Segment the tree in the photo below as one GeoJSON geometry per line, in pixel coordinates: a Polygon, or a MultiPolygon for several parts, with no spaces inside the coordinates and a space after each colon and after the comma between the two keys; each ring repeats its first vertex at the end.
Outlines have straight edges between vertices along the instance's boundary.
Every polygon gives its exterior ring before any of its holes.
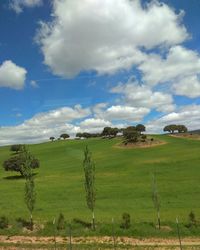
{"type": "Polygon", "coordinates": [[[164,127],[163,130],[165,132],[167,132],[171,133],[171,130],[169,125],[168,125],[164,127]]]}
{"type": "MultiPolygon", "coordinates": [[[[13,171],[20,172],[21,175],[24,176],[24,169],[26,162],[26,150],[27,150],[25,146],[22,146],[20,154],[19,154],[4,161],[3,166],[4,170],[7,171],[13,171]]],[[[37,159],[32,155],[29,152],[29,154],[30,160],[29,158],[30,164],[30,168],[33,169],[39,168],[40,164],[38,159],[37,159]]]]}
{"type": "Polygon", "coordinates": [[[84,136],[81,135],[83,134],[79,132],[80,133],[75,134],[77,135],[75,136],[80,138],[84,136]]]}
{"type": "Polygon", "coordinates": [[[184,125],[177,125],[178,134],[179,133],[186,133],[188,130],[186,126],[184,125]]]}
{"type": "Polygon", "coordinates": [[[30,229],[33,230],[33,213],[35,205],[36,199],[35,185],[34,181],[34,177],[32,171],[32,156],[26,147],[24,147],[23,150],[23,157],[24,161],[23,168],[23,174],[26,180],[25,183],[25,193],[24,200],[25,198],[25,203],[29,211],[30,215],[30,229]]]}
{"type": "Polygon", "coordinates": [[[33,213],[35,205],[36,199],[35,185],[34,180],[34,176],[32,175],[27,178],[26,177],[25,188],[25,202],[30,214],[30,227],[32,231],[33,229],[33,213]]]}
{"type": "Polygon", "coordinates": [[[68,134],[64,133],[60,135],[60,138],[63,138],[64,140],[70,137],[68,134]]]}
{"type": "Polygon", "coordinates": [[[139,124],[136,126],[136,130],[141,134],[141,133],[146,131],[146,129],[144,125],[143,124],[139,124]]]}
{"type": "Polygon", "coordinates": [[[110,127],[104,127],[102,134],[102,136],[110,136],[111,134],[111,132],[112,128],[110,127]]]}
{"type": "Polygon", "coordinates": [[[21,152],[22,146],[21,144],[14,144],[16,145],[11,145],[10,150],[11,151],[13,151],[17,154],[20,150],[21,152]]]}
{"type": "Polygon", "coordinates": [[[126,143],[128,143],[137,142],[139,138],[139,134],[135,127],[134,126],[131,126],[127,127],[127,128],[123,130],[123,135],[126,141],[126,143]]]}
{"type": "Polygon", "coordinates": [[[95,229],[95,216],[94,211],[96,198],[95,179],[95,165],[91,158],[91,153],[88,148],[87,145],[84,151],[84,158],[83,165],[85,177],[85,183],[86,199],[87,205],[90,210],[91,210],[92,214],[92,227],[94,231],[95,229]]]}
{"type": "Polygon", "coordinates": [[[55,136],[54,138],[53,136],[49,138],[52,142],[55,140],[55,136]]]}
{"type": "Polygon", "coordinates": [[[157,213],[157,218],[159,230],[161,228],[160,213],[160,202],[158,193],[156,180],[155,175],[154,173],[153,178],[152,194],[152,199],[154,206],[155,209],[157,213]]]}

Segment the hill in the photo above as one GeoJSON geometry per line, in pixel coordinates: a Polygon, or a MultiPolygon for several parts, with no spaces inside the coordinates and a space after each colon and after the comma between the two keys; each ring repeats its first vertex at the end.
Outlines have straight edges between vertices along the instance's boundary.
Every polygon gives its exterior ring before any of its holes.
{"type": "Polygon", "coordinates": [[[200,129],[196,130],[195,130],[188,132],[191,133],[200,134],[200,129]]]}
{"type": "MultiPolygon", "coordinates": [[[[151,197],[152,193],[152,176],[155,171],[161,204],[161,220],[167,222],[174,222],[177,215],[184,222],[188,221],[188,214],[192,211],[200,218],[200,156],[199,152],[200,146],[200,141],[181,139],[165,135],[155,136],[155,138],[166,142],[166,144],[150,148],[138,148],[132,149],[120,148],[114,147],[121,139],[104,140],[98,139],[59,141],[29,146],[30,151],[41,161],[41,167],[36,172],[37,203],[34,213],[34,218],[39,222],[50,221],[61,212],[64,214],[68,221],[74,218],[80,218],[84,220],[90,221],[91,217],[90,211],[86,207],[84,187],[83,169],[82,165],[83,157],[83,150],[87,143],[92,152],[92,156],[96,164],[96,186],[97,190],[96,211],[96,217],[100,222],[110,223],[112,216],[119,224],[123,212],[130,213],[134,222],[155,222],[156,216],[151,197]]],[[[0,168],[0,189],[1,187],[0,215],[5,215],[14,220],[19,217],[28,218],[28,212],[24,203],[24,179],[20,178],[15,172],[9,173],[0,168]]],[[[0,147],[0,164],[11,155],[8,147],[0,147]]]]}

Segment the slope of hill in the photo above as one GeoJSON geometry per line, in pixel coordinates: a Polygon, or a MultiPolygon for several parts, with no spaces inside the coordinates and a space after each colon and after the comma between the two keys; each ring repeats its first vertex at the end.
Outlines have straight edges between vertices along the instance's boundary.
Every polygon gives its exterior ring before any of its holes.
{"type": "MultiPolygon", "coordinates": [[[[51,220],[61,212],[64,213],[67,219],[80,218],[84,220],[90,220],[91,216],[90,212],[87,208],[85,200],[83,168],[82,166],[83,156],[83,150],[87,143],[92,153],[93,158],[96,164],[96,186],[97,190],[96,211],[96,215],[99,221],[109,222],[113,216],[119,223],[123,212],[129,212],[135,222],[146,221],[155,221],[156,217],[151,198],[152,192],[152,176],[155,171],[161,204],[161,218],[165,221],[174,221],[176,216],[179,216],[182,221],[187,221],[191,210],[200,217],[200,141],[196,141],[171,137],[169,136],[161,135],[156,137],[160,140],[166,141],[167,144],[151,148],[123,149],[115,147],[119,139],[108,140],[94,139],[75,141],[59,141],[29,146],[30,151],[38,158],[40,159],[41,165],[40,169],[36,170],[37,174],[35,178],[37,191],[37,201],[34,213],[34,218],[39,221],[44,221],[51,220]]],[[[15,172],[9,173],[0,168],[0,189],[1,187],[0,215],[5,215],[11,218],[23,217],[28,218],[28,212],[24,203],[24,180],[18,176],[15,172]]],[[[10,153],[8,147],[0,147],[0,164],[9,157],[10,153]]]]}

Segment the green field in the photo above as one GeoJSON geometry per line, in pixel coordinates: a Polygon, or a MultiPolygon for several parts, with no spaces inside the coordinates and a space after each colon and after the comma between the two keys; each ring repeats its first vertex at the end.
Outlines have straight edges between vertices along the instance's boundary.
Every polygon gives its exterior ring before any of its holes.
{"type": "MultiPolygon", "coordinates": [[[[96,210],[95,212],[98,223],[110,223],[112,217],[115,218],[116,223],[120,223],[122,212],[129,212],[134,223],[151,222],[156,222],[155,212],[151,198],[152,192],[152,174],[156,171],[157,182],[161,203],[161,220],[166,223],[170,223],[175,221],[177,215],[182,222],[187,222],[190,211],[193,211],[198,218],[200,218],[200,141],[180,138],[175,138],[165,135],[153,136],[168,143],[166,144],[149,148],[126,149],[114,147],[121,139],[116,139],[108,140],[104,139],[72,140],[51,142],[29,146],[30,151],[39,159],[41,164],[40,168],[35,171],[37,174],[35,178],[37,193],[37,201],[34,216],[35,220],[42,223],[51,220],[61,212],[65,215],[65,218],[69,221],[76,217],[88,221],[91,219],[91,214],[86,205],[85,199],[83,167],[82,165],[84,148],[87,144],[92,152],[93,158],[96,164],[96,185],[97,191],[96,210]]],[[[24,203],[24,179],[20,178],[17,172],[5,172],[1,166],[0,173],[0,188],[1,192],[0,209],[0,216],[5,215],[13,220],[19,217],[28,218],[29,214],[24,203]]],[[[0,164],[11,155],[8,147],[0,147],[0,164]]]]}

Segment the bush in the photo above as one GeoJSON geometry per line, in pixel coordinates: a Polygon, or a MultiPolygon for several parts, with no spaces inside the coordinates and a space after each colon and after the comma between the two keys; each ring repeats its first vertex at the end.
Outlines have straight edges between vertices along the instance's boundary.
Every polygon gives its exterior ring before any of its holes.
{"type": "Polygon", "coordinates": [[[30,221],[28,221],[20,217],[16,219],[16,222],[22,227],[29,229],[31,229],[31,225],[30,221]]]}
{"type": "Polygon", "coordinates": [[[146,140],[147,136],[143,134],[142,136],[141,134],[141,139],[144,140],[146,140]]]}
{"type": "Polygon", "coordinates": [[[64,215],[61,213],[60,213],[58,218],[57,225],[57,230],[61,230],[65,229],[66,222],[65,221],[64,215]]]}
{"type": "Polygon", "coordinates": [[[154,138],[151,138],[151,141],[154,141],[154,138]]]}
{"type": "Polygon", "coordinates": [[[17,153],[22,150],[22,145],[20,144],[14,144],[16,145],[11,145],[10,150],[11,151],[13,151],[17,153]]]}
{"type": "Polygon", "coordinates": [[[0,218],[0,229],[4,229],[8,227],[8,225],[9,221],[7,217],[3,216],[1,217],[0,218]]]}
{"type": "Polygon", "coordinates": [[[196,217],[193,211],[191,211],[188,216],[189,220],[189,224],[191,225],[195,225],[196,227],[197,223],[196,217]]]}
{"type": "Polygon", "coordinates": [[[131,225],[130,214],[126,213],[123,213],[122,216],[122,222],[120,226],[121,228],[125,229],[129,229],[131,225]]]}
{"type": "Polygon", "coordinates": [[[76,218],[73,219],[74,223],[79,224],[86,228],[91,228],[92,226],[92,224],[88,222],[86,222],[80,219],[76,218]]]}

